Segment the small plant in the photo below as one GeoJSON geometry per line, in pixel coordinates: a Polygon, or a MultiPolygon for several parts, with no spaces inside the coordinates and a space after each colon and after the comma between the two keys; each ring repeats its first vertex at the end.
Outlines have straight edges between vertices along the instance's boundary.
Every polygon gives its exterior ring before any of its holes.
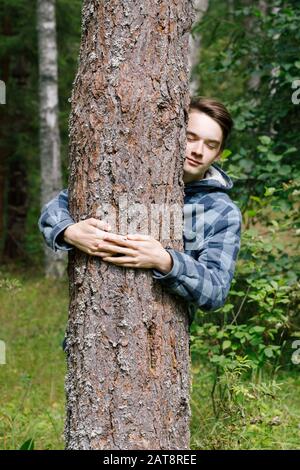
{"type": "Polygon", "coordinates": [[[19,449],[20,450],[34,450],[34,441],[31,437],[30,439],[26,440],[21,446],[19,449]]]}

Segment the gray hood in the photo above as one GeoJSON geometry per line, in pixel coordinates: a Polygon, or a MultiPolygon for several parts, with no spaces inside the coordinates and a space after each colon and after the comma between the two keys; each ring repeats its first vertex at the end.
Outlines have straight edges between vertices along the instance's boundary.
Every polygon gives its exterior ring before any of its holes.
{"type": "Polygon", "coordinates": [[[200,180],[195,181],[185,184],[185,194],[192,194],[208,190],[210,192],[214,190],[217,191],[223,191],[227,192],[233,187],[233,183],[231,179],[217,164],[213,163],[206,172],[204,178],[200,180]]]}

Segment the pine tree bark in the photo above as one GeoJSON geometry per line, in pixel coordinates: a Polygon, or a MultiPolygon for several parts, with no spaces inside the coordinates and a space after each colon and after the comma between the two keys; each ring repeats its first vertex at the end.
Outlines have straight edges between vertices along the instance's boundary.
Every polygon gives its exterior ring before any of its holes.
{"type": "MultiPolygon", "coordinates": [[[[78,72],[74,83],[70,124],[70,158],[69,197],[71,213],[75,221],[96,216],[100,202],[110,204],[115,208],[117,216],[124,217],[119,198],[125,196],[129,208],[135,203],[140,203],[149,209],[152,204],[183,204],[183,186],[182,175],[186,143],[185,139],[189,100],[188,85],[188,46],[189,32],[193,19],[193,9],[189,0],[97,1],[85,0],[83,6],[82,36],[78,72]]],[[[69,253],[70,304],[67,334],[67,353],[68,371],[66,380],[67,408],[65,435],[67,449],[189,449],[189,408],[190,377],[189,332],[187,310],[182,300],[166,291],[153,279],[151,270],[121,268],[75,250],[69,253]]],[[[183,249],[183,239],[160,242],[179,250],[183,249]]],[[[117,232],[122,233],[121,224],[117,224],[117,232]]]]}
{"type": "MultiPolygon", "coordinates": [[[[62,182],[60,152],[60,140],[58,120],[58,87],[57,64],[56,24],[55,11],[55,0],[38,0],[37,5],[37,17],[39,52],[39,85],[40,107],[40,154],[41,176],[41,207],[56,195],[62,189],[62,182]]],[[[45,266],[45,274],[49,277],[59,278],[64,274],[66,262],[65,254],[61,251],[56,253],[44,244],[45,266]]]]}

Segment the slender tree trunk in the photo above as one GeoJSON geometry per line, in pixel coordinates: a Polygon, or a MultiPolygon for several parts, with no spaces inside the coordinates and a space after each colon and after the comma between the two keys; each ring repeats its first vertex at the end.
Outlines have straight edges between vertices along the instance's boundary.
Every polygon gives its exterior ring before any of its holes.
{"type": "MultiPolygon", "coordinates": [[[[199,74],[195,74],[195,68],[199,63],[200,59],[201,47],[201,36],[199,33],[194,37],[190,33],[189,42],[189,58],[190,80],[190,92],[192,95],[196,93],[200,85],[200,79],[199,74]]],[[[194,9],[196,13],[196,22],[199,23],[207,10],[209,5],[209,0],[193,0],[194,9]]]]}
{"type": "MultiPolygon", "coordinates": [[[[95,1],[84,0],[82,38],[78,73],[74,84],[70,125],[70,167],[69,192],[71,213],[76,221],[98,213],[99,205],[109,204],[110,215],[114,208],[117,217],[116,232],[128,233],[124,224],[130,220],[129,210],[137,202],[149,211],[151,204],[179,204],[183,209],[183,187],[182,174],[186,143],[185,136],[189,102],[188,89],[188,35],[194,17],[190,0],[95,1]],[[128,213],[119,206],[127,201],[128,213]]],[[[183,301],[167,292],[152,278],[152,270],[121,268],[75,250],[69,254],[70,306],[67,339],[68,372],[66,381],[67,411],[65,433],[66,449],[189,449],[190,388],[188,315],[183,301]]],[[[163,244],[182,250],[183,245],[181,236],[167,243],[160,238],[163,244]]]]}
{"type": "MultiPolygon", "coordinates": [[[[254,91],[254,92],[259,90],[260,85],[261,81],[260,75],[252,72],[252,73],[248,81],[248,87],[249,89],[254,91]]],[[[266,14],[268,9],[268,5],[266,1],[267,0],[259,0],[257,7],[261,12],[261,13],[266,14]]],[[[249,16],[248,17],[245,21],[245,28],[249,33],[249,31],[253,31],[253,17],[249,16]]],[[[245,3],[247,4],[245,5],[250,5],[253,3],[249,1],[245,3]]],[[[258,29],[257,34],[259,34],[259,30],[258,29]]]]}
{"type": "MultiPolygon", "coordinates": [[[[42,206],[57,194],[62,188],[62,183],[60,153],[60,141],[58,121],[58,94],[57,61],[56,26],[55,11],[55,0],[38,0],[38,7],[37,11],[38,17],[39,64],[40,114],[40,153],[41,175],[41,204],[42,206]]],[[[47,276],[56,277],[61,277],[64,271],[65,265],[65,255],[61,252],[55,253],[45,245],[45,272],[47,276]]]]}

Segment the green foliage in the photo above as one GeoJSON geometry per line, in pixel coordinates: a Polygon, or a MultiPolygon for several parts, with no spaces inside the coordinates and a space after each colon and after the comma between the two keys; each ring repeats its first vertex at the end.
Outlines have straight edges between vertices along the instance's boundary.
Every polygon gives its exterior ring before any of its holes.
{"type": "Polygon", "coordinates": [[[234,371],[228,370],[221,374],[218,382],[216,382],[214,373],[200,361],[194,360],[192,370],[193,376],[191,400],[192,419],[191,426],[191,449],[239,450],[254,449],[278,449],[297,449],[299,445],[299,400],[296,391],[300,385],[298,371],[294,374],[280,373],[277,380],[262,377],[260,381],[250,380],[243,377],[247,367],[242,360],[240,367],[234,371]]]}
{"type": "Polygon", "coordinates": [[[265,1],[265,10],[256,3],[237,1],[229,3],[210,0],[208,12],[200,24],[195,24],[193,35],[201,34],[201,60],[193,72],[202,84],[197,91],[201,95],[213,96],[226,103],[234,118],[234,131],[228,143],[229,148],[223,153],[221,161],[225,169],[233,179],[235,184],[233,195],[243,214],[242,244],[234,280],[225,306],[210,314],[198,311],[192,329],[192,341],[191,348],[194,360],[202,361],[213,374],[211,395],[215,414],[226,413],[222,406],[233,413],[240,398],[254,396],[260,400],[257,388],[262,386],[262,376],[267,374],[271,378],[277,376],[280,368],[292,370],[297,366],[291,362],[292,352],[291,343],[299,334],[299,282],[300,266],[299,243],[299,197],[300,191],[299,132],[295,124],[300,118],[300,107],[292,99],[295,83],[300,77],[298,50],[300,35],[299,25],[300,15],[300,6],[298,2],[281,0],[265,1]]]}
{"type": "Polygon", "coordinates": [[[17,279],[6,277],[0,270],[0,289],[8,291],[16,292],[20,290],[22,287],[20,281],[17,279]]]}
{"type": "Polygon", "coordinates": [[[19,450],[34,450],[34,442],[32,438],[30,439],[29,439],[22,444],[19,450]]]}
{"type": "MultiPolygon", "coordinates": [[[[294,318],[299,318],[299,289],[300,257],[297,250],[294,254],[293,248],[288,254],[284,240],[287,232],[290,237],[290,248],[297,245],[297,238],[293,240],[290,229],[294,226],[294,207],[292,203],[290,211],[286,211],[281,221],[274,220],[274,211],[270,215],[264,214],[265,222],[263,235],[255,226],[243,231],[241,249],[235,275],[227,301],[224,307],[212,313],[213,321],[207,321],[209,316],[199,311],[197,320],[192,326],[192,350],[220,368],[234,369],[242,358],[247,358],[248,364],[254,372],[268,366],[276,367],[285,351],[288,341],[298,329],[298,325],[294,318]]],[[[262,214],[279,203],[281,194],[272,188],[266,188],[265,194],[270,194],[264,198],[254,197],[256,205],[249,217],[255,217],[259,220],[262,214]]]]}
{"type": "MultiPolygon", "coordinates": [[[[0,80],[6,75],[7,102],[3,109],[5,118],[1,125],[1,139],[5,157],[4,165],[8,175],[16,161],[22,168],[27,193],[26,210],[25,238],[22,247],[23,257],[27,263],[35,262],[37,265],[43,255],[42,240],[37,228],[37,222],[40,212],[39,124],[38,45],[36,17],[36,2],[25,2],[21,0],[3,0],[0,6],[0,15],[3,20],[3,27],[0,34],[0,80]]],[[[67,182],[68,152],[68,118],[70,110],[70,104],[68,100],[71,94],[72,86],[76,71],[81,31],[81,0],[56,0],[58,56],[59,100],[59,116],[61,140],[61,155],[64,186],[67,182]]],[[[14,182],[6,181],[4,190],[5,194],[5,222],[10,209],[7,205],[7,194],[14,182]]],[[[5,223],[4,238],[7,233],[7,227],[5,223]]],[[[18,188],[11,188],[16,192],[18,188]]]]}
{"type": "Polygon", "coordinates": [[[227,104],[234,117],[235,129],[229,145],[233,154],[228,161],[228,170],[237,177],[235,190],[243,210],[251,204],[250,195],[264,196],[264,186],[270,184],[275,187],[291,179],[298,180],[300,176],[299,159],[299,133],[296,124],[299,120],[300,105],[292,103],[293,85],[300,76],[299,61],[298,57],[300,36],[299,24],[300,16],[299,2],[279,0],[267,1],[265,13],[255,2],[247,7],[241,2],[235,1],[231,11],[229,2],[220,2],[211,0],[209,11],[202,21],[194,26],[194,35],[201,34],[201,61],[193,72],[200,77],[201,85],[199,93],[218,97],[227,104]]]}
{"type": "MultiPolygon", "coordinates": [[[[215,424],[214,433],[206,440],[199,439],[203,447],[210,445],[214,448],[247,448],[251,441],[251,429],[255,426],[258,433],[262,430],[269,436],[269,427],[282,424],[285,418],[282,405],[274,409],[269,404],[270,397],[275,401],[282,392],[279,384],[275,381],[281,369],[298,371],[299,364],[292,360],[294,339],[299,337],[300,302],[299,285],[300,263],[298,233],[299,222],[298,213],[298,183],[293,181],[279,190],[272,187],[265,187],[264,197],[251,196],[252,208],[245,211],[244,216],[249,226],[243,230],[241,249],[234,280],[225,306],[209,314],[199,311],[191,328],[191,350],[193,362],[205,364],[211,375],[211,385],[210,396],[215,424]],[[244,441],[236,436],[230,440],[226,439],[228,428],[230,433],[244,435],[244,441]],[[282,201],[288,201],[284,212],[280,209],[282,201]],[[217,436],[217,428],[222,436],[217,436]]],[[[263,448],[263,441],[255,444],[256,448],[263,448]]]]}

